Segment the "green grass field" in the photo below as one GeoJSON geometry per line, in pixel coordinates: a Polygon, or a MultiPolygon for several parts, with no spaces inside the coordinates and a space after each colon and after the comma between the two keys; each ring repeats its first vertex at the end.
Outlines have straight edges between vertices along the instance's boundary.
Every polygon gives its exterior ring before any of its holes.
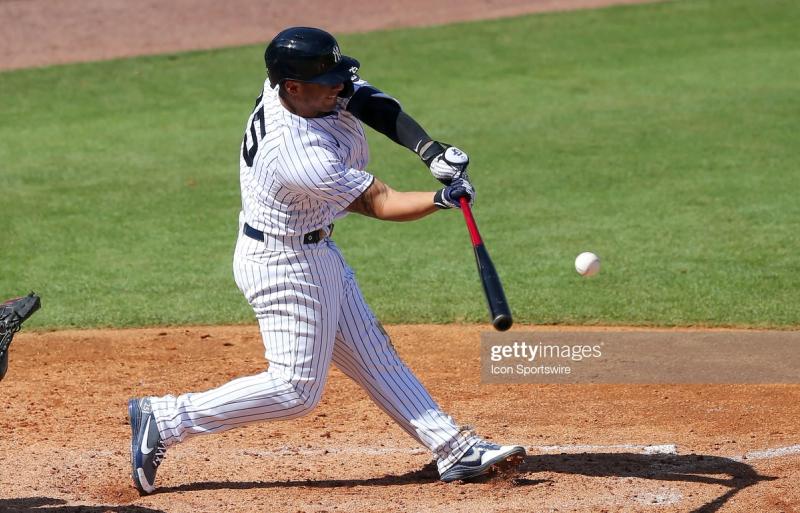
{"type": "MultiPolygon", "coordinates": [[[[800,325],[800,151],[800,85],[796,69],[800,58],[800,4],[790,0],[692,0],[339,37],[343,51],[361,59],[363,77],[395,96],[435,137],[468,150],[479,197],[474,211],[504,284],[518,322],[537,323],[793,327],[800,325]],[[571,267],[575,256],[586,249],[600,254],[604,269],[593,279],[581,279],[571,267]]],[[[231,262],[239,206],[238,155],[244,124],[263,80],[262,46],[0,73],[0,184],[4,234],[0,243],[0,297],[38,291],[44,306],[28,325],[42,327],[137,326],[252,322],[252,314],[232,280],[231,262]]],[[[459,212],[443,212],[416,223],[393,224],[352,216],[338,223],[335,237],[357,275],[366,296],[384,322],[485,322],[487,314],[466,230],[459,212]]],[[[434,189],[438,185],[412,154],[370,131],[371,171],[398,189],[434,189]]]]}

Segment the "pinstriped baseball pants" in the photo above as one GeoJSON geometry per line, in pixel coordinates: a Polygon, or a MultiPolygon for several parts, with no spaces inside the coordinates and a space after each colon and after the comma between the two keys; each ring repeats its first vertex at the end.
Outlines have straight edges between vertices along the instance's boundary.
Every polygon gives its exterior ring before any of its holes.
{"type": "Polygon", "coordinates": [[[151,402],[161,436],[167,446],[199,434],[220,432],[259,421],[293,419],[308,413],[319,403],[331,362],[360,385],[377,405],[408,433],[435,454],[440,472],[446,470],[480,439],[459,427],[450,416],[441,411],[424,387],[400,359],[385,332],[364,300],[351,270],[332,241],[325,239],[316,244],[291,246],[275,241],[269,244],[240,235],[234,256],[234,273],[237,284],[253,308],[259,323],[269,367],[266,372],[237,379],[206,392],[152,398],[151,402]]]}

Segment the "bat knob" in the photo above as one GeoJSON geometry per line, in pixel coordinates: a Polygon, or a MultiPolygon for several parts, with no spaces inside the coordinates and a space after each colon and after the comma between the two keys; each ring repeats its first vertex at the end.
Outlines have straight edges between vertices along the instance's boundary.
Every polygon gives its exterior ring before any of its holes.
{"type": "Polygon", "coordinates": [[[494,328],[498,331],[505,331],[509,329],[512,325],[513,321],[511,316],[507,314],[498,314],[494,319],[492,323],[494,328]]]}

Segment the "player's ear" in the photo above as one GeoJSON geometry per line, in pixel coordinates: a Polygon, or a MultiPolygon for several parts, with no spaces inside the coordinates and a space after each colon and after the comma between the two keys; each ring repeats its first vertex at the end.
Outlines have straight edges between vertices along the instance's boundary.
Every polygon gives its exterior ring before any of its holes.
{"type": "Polygon", "coordinates": [[[299,91],[300,87],[300,82],[292,80],[285,80],[282,85],[285,92],[292,95],[297,95],[299,91]]]}

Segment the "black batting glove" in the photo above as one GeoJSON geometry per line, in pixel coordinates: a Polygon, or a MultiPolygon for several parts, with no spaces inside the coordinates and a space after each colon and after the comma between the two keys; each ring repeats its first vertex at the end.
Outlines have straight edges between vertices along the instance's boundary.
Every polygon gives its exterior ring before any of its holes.
{"type": "Polygon", "coordinates": [[[442,209],[461,208],[460,200],[463,196],[467,198],[471,207],[474,201],[475,193],[473,186],[468,180],[461,178],[455,178],[452,183],[436,192],[434,198],[434,203],[438,208],[442,209]]]}

